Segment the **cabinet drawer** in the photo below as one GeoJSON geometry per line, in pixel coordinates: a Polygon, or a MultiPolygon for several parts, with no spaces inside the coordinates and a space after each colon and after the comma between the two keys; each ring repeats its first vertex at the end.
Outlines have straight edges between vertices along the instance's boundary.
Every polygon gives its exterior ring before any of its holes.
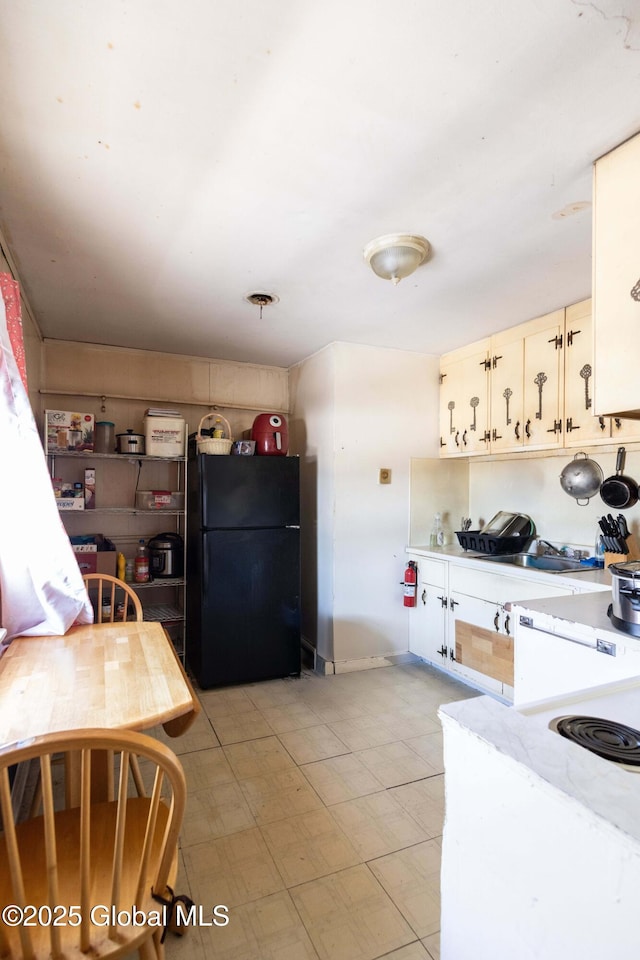
{"type": "Polygon", "coordinates": [[[427,583],[444,588],[446,587],[447,569],[447,562],[427,558],[423,558],[417,557],[418,567],[418,578],[420,582],[427,583]]]}
{"type": "Polygon", "coordinates": [[[509,565],[495,564],[501,571],[499,575],[455,565],[451,565],[449,590],[497,603],[504,603],[508,601],[525,600],[557,596],[570,596],[573,592],[572,588],[563,585],[555,579],[554,583],[527,579],[520,576],[510,576],[501,570],[509,565]]]}
{"type": "Polygon", "coordinates": [[[512,638],[460,620],[455,621],[455,656],[458,663],[509,685],[514,685],[514,650],[512,638]]]}

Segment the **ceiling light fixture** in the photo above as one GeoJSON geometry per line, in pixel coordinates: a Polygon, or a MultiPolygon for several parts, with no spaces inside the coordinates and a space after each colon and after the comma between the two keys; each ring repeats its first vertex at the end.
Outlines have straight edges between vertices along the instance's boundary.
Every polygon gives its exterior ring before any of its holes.
{"type": "Polygon", "coordinates": [[[379,277],[389,280],[395,285],[402,279],[413,273],[427,258],[431,249],[429,242],[423,237],[414,235],[400,234],[391,234],[382,236],[368,243],[363,252],[364,258],[379,277]]]}
{"type": "Polygon", "coordinates": [[[244,298],[246,301],[254,305],[259,306],[260,310],[260,320],[262,320],[262,311],[265,306],[279,302],[279,298],[275,295],[264,293],[253,293],[251,294],[247,294],[244,298]]]}

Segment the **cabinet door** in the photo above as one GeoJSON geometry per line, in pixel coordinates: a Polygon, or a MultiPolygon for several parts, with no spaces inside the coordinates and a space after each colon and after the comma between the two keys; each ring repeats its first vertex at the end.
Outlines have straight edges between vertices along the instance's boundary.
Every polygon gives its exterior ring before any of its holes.
{"type": "Polygon", "coordinates": [[[440,392],[440,430],[441,456],[467,456],[471,454],[486,453],[488,449],[489,425],[489,342],[488,338],[442,357],[440,368],[441,387],[440,392]]]}
{"type": "Polygon", "coordinates": [[[640,440],[640,420],[628,419],[615,417],[611,419],[611,435],[614,440],[626,441],[631,440],[640,440]]]}
{"type": "MultiPolygon", "coordinates": [[[[593,365],[593,327],[591,309],[591,299],[572,305],[566,309],[565,338],[564,415],[565,443],[566,447],[590,445],[600,442],[609,442],[611,434],[611,422],[609,417],[596,417],[593,412],[593,390],[594,386],[593,365]]],[[[635,430],[640,433],[640,423],[635,430]]]]}
{"type": "Polygon", "coordinates": [[[640,261],[638,255],[640,228],[640,135],[637,135],[597,161],[594,166],[593,273],[594,329],[594,410],[596,414],[640,418],[640,398],[635,377],[628,374],[640,364],[640,340],[637,335],[640,324],[640,261]]]}
{"type": "Polygon", "coordinates": [[[502,693],[502,682],[512,683],[512,667],[507,666],[512,659],[512,639],[501,633],[502,613],[500,605],[453,592],[450,596],[452,607],[452,632],[450,644],[454,656],[453,671],[490,692],[502,693]]]}
{"type": "Polygon", "coordinates": [[[524,346],[524,447],[531,449],[553,448],[562,446],[563,440],[561,409],[563,366],[564,310],[559,310],[526,324],[524,346]]]}
{"type": "Polygon", "coordinates": [[[521,450],[523,445],[524,375],[524,339],[519,326],[502,332],[491,339],[491,371],[490,392],[491,452],[496,453],[509,450],[521,450]]]}
{"type": "Polygon", "coordinates": [[[419,582],[416,607],[409,610],[409,649],[411,653],[439,666],[448,667],[448,653],[446,641],[447,601],[444,588],[430,583],[419,582]]]}

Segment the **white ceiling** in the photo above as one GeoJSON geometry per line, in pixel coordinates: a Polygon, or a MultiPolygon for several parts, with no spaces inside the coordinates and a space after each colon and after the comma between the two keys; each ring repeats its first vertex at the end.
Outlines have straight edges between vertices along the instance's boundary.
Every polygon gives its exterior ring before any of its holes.
{"type": "Polygon", "coordinates": [[[54,0],[0,0],[0,226],[44,336],[288,366],[337,339],[437,354],[590,295],[591,261],[591,165],[594,160],[640,129],[640,0],[394,0],[54,0]],[[423,234],[433,246],[432,259],[397,287],[376,277],[361,257],[366,242],[390,231],[423,234]],[[262,314],[242,298],[253,291],[275,293],[281,300],[262,314]]]}

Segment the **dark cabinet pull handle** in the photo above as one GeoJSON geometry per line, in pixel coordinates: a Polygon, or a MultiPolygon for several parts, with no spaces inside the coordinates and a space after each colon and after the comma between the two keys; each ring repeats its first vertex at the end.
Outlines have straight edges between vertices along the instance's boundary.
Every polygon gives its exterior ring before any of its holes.
{"type": "Polygon", "coordinates": [[[444,657],[446,657],[448,653],[448,648],[444,645],[436,652],[439,654],[444,657]]]}
{"type": "Polygon", "coordinates": [[[463,445],[467,445],[467,433],[466,429],[463,433],[462,438],[463,445]]]}
{"type": "Polygon", "coordinates": [[[459,431],[457,431],[455,435],[455,443],[458,448],[459,446],[459,431]]]}
{"type": "Polygon", "coordinates": [[[505,632],[507,636],[510,636],[510,615],[506,615],[504,625],[505,632]]]}
{"type": "Polygon", "coordinates": [[[529,438],[531,437],[530,427],[531,421],[530,419],[526,421],[525,428],[525,433],[528,439],[529,438]]]}
{"type": "Polygon", "coordinates": [[[598,419],[600,428],[601,430],[605,430],[606,428],[605,418],[601,415],[598,419]]]}
{"type": "Polygon", "coordinates": [[[447,598],[444,596],[437,596],[437,599],[441,601],[441,606],[446,608],[447,604],[447,598]]]}
{"type": "Polygon", "coordinates": [[[518,441],[520,438],[520,421],[517,421],[514,428],[515,436],[518,441]]]}
{"type": "Polygon", "coordinates": [[[499,632],[499,624],[500,612],[498,609],[494,618],[494,626],[496,631],[499,632]]]}
{"type": "Polygon", "coordinates": [[[422,593],[421,598],[424,606],[425,604],[426,606],[426,588],[425,588],[422,593]]]}

